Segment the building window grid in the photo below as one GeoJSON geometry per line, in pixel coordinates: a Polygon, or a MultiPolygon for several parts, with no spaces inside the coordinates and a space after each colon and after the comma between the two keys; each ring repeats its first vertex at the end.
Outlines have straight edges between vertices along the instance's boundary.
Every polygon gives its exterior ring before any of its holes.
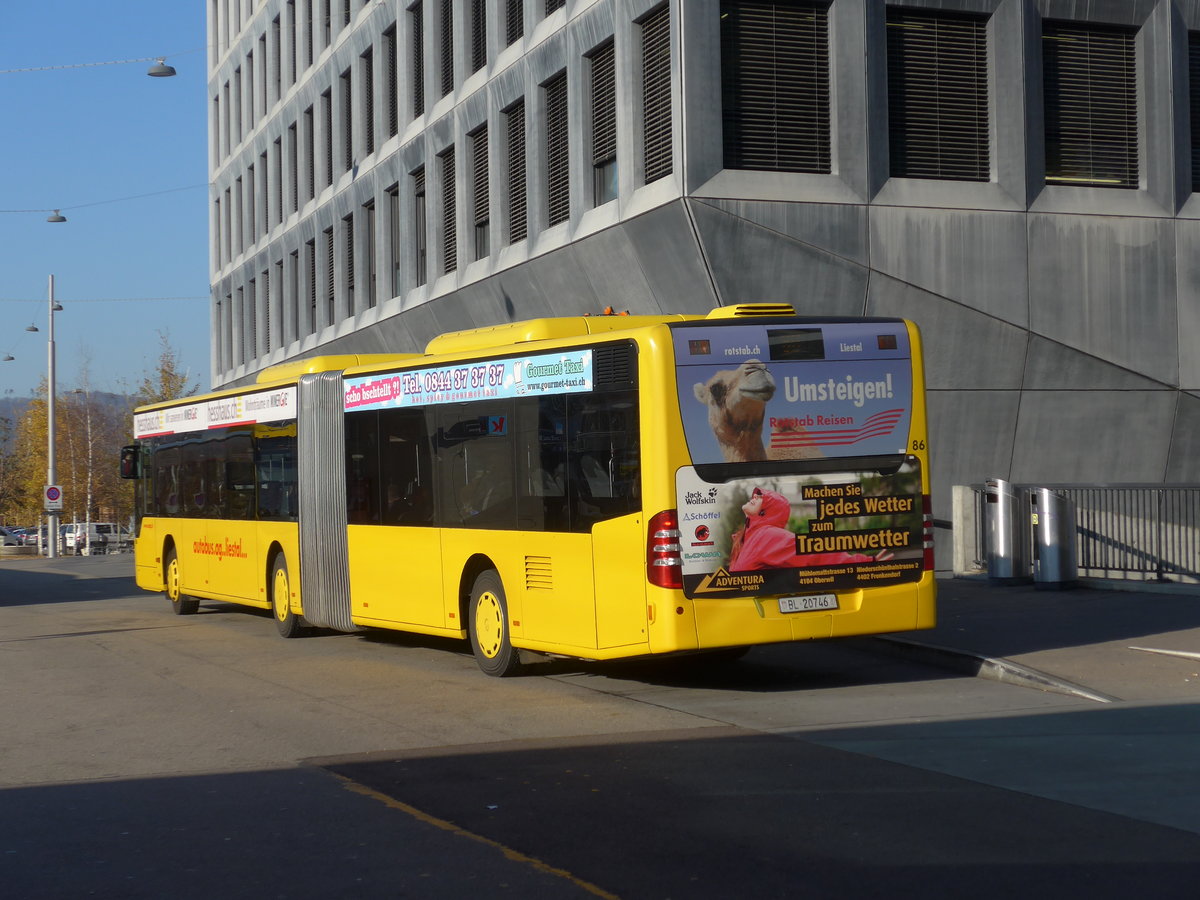
{"type": "Polygon", "coordinates": [[[523,0],[506,0],[506,29],[505,34],[506,46],[510,46],[524,36],[524,5],[523,0]]]}
{"type": "Polygon", "coordinates": [[[780,0],[721,0],[721,63],[724,166],[734,169],[830,174],[831,162],[828,24],[828,5],[780,0]]]}
{"type": "Polygon", "coordinates": [[[353,314],[355,307],[355,295],[356,279],[354,218],[352,213],[343,218],[343,242],[345,250],[345,269],[346,303],[349,314],[353,314]]]}
{"type": "Polygon", "coordinates": [[[297,123],[292,123],[288,130],[288,144],[290,175],[290,212],[294,213],[299,211],[299,137],[297,123]]]}
{"type": "Polygon", "coordinates": [[[1046,182],[1056,184],[1135,189],[1139,186],[1136,61],[1136,33],[1133,29],[1102,26],[1085,23],[1046,20],[1042,24],[1045,125],[1046,182]]]}
{"type": "Polygon", "coordinates": [[[326,269],[325,274],[325,293],[326,319],[325,324],[332,325],[337,321],[336,314],[336,304],[335,257],[336,253],[335,244],[334,227],[329,227],[323,231],[326,269]]]}
{"type": "Polygon", "coordinates": [[[552,226],[567,220],[570,214],[569,126],[567,86],[567,76],[564,72],[545,83],[543,88],[546,113],[545,149],[547,184],[547,223],[552,226]]]}
{"type": "Polygon", "coordinates": [[[891,175],[900,177],[984,181],[990,179],[986,17],[943,13],[897,7],[887,7],[888,119],[891,175]]]}
{"type": "Polygon", "coordinates": [[[457,215],[455,169],[455,148],[451,146],[439,154],[441,184],[443,233],[442,238],[442,274],[450,273],[457,269],[457,238],[456,227],[457,215]]]}
{"type": "Polygon", "coordinates": [[[427,283],[427,207],[425,170],[423,166],[412,173],[414,197],[414,218],[413,225],[414,247],[414,272],[415,284],[419,286],[427,283]]]}
{"type": "Polygon", "coordinates": [[[490,209],[488,163],[488,128],[485,124],[469,134],[471,149],[472,171],[472,215],[474,242],[474,260],[482,259],[488,256],[490,252],[489,232],[490,228],[490,209]]]}
{"type": "MultiPolygon", "coordinates": [[[[284,218],[284,178],[283,155],[283,139],[279,138],[274,141],[274,163],[276,195],[275,200],[275,214],[274,225],[280,225],[284,218]]],[[[290,129],[290,137],[294,142],[294,122],[290,129]]],[[[291,170],[294,174],[294,162],[291,170]]]]}
{"type": "Polygon", "coordinates": [[[317,263],[316,240],[305,241],[305,250],[308,278],[307,293],[308,297],[306,326],[309,334],[314,334],[318,331],[317,310],[318,296],[317,273],[317,263]]]}
{"type": "Polygon", "coordinates": [[[400,232],[400,193],[399,184],[395,184],[387,189],[389,240],[391,275],[390,294],[394,297],[399,296],[402,291],[401,273],[402,275],[400,232]]]}
{"type": "Polygon", "coordinates": [[[413,108],[413,118],[418,118],[424,114],[424,56],[423,35],[424,27],[422,3],[419,2],[409,7],[412,40],[411,53],[411,77],[413,108]]]}
{"type": "Polygon", "coordinates": [[[377,254],[376,249],[376,209],[374,201],[370,201],[363,206],[364,236],[364,248],[366,252],[366,300],[368,309],[378,306],[377,254]]]}
{"type": "Polygon", "coordinates": [[[364,156],[374,153],[375,149],[374,106],[374,58],[372,49],[368,49],[361,55],[362,65],[360,87],[362,96],[361,105],[364,132],[363,139],[363,152],[364,156]]]}
{"type": "Polygon", "coordinates": [[[1188,36],[1189,86],[1189,114],[1191,130],[1191,183],[1193,192],[1200,192],[1200,32],[1190,32],[1188,36]]]}
{"type": "Polygon", "coordinates": [[[332,186],[334,179],[334,146],[332,90],[327,90],[321,94],[322,117],[325,133],[325,187],[332,186]]]}
{"type": "Polygon", "coordinates": [[[505,111],[507,169],[508,183],[508,242],[513,243],[527,238],[528,226],[526,184],[527,184],[525,135],[525,103],[523,98],[505,111]]]}
{"type": "Polygon", "coordinates": [[[591,153],[593,205],[598,206],[617,198],[618,187],[615,63],[614,41],[610,40],[589,55],[591,98],[591,153]]]}
{"type": "Polygon", "coordinates": [[[384,43],[384,58],[385,72],[384,85],[386,92],[386,99],[385,106],[387,118],[388,137],[397,135],[399,131],[399,115],[397,37],[396,25],[393,25],[383,33],[384,43]]]}
{"type": "Polygon", "coordinates": [[[478,71],[486,65],[487,55],[486,0],[472,0],[471,5],[471,73],[478,71]]]}
{"type": "Polygon", "coordinates": [[[342,122],[342,172],[349,171],[354,167],[353,139],[353,100],[352,71],[348,68],[340,77],[341,88],[342,122]]]}
{"type": "Polygon", "coordinates": [[[453,0],[441,0],[440,5],[440,77],[441,95],[445,96],[452,92],[454,88],[453,9],[453,0]]]}
{"type": "Polygon", "coordinates": [[[648,184],[672,173],[673,167],[670,31],[669,6],[664,4],[641,21],[642,75],[642,113],[644,180],[648,184]]]}

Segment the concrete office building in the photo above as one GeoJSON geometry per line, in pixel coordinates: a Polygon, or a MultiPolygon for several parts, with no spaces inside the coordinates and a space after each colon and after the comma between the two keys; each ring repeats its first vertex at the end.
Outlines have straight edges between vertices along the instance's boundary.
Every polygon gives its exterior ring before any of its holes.
{"type": "Polygon", "coordinates": [[[693,313],[742,301],[787,300],[804,314],[908,316],[922,324],[926,346],[937,517],[949,517],[950,485],[997,476],[1020,482],[1200,481],[1200,136],[1200,0],[824,0],[417,0],[209,0],[212,217],[212,352],[216,386],[244,383],[272,363],[321,353],[415,351],[438,332],[525,318],[618,309],[693,313]]]}

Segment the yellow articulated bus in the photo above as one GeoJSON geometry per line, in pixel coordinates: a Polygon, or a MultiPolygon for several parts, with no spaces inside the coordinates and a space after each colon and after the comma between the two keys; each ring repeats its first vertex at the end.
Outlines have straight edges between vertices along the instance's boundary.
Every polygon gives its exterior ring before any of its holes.
{"type": "Polygon", "coordinates": [[[136,573],[139,587],[166,592],[177,614],[192,613],[203,598],[271,609],[285,638],[309,626],[345,631],[380,627],[469,640],[481,670],[490,675],[512,675],[538,654],[604,660],[933,627],[935,599],[923,370],[919,330],[905,319],[799,318],[786,303],[713,309],[707,316],[606,316],[542,319],[441,335],[422,354],[305,359],[264,370],[257,385],[137,409],[134,444],[122,451],[122,475],[137,479],[136,573]]]}

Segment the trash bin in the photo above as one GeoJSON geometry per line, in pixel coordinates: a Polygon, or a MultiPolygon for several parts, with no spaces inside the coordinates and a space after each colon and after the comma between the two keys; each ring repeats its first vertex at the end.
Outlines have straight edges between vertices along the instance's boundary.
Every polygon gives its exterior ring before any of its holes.
{"type": "Polygon", "coordinates": [[[1064,494],[1045,488],[1036,488],[1031,495],[1031,518],[1034,534],[1034,579],[1036,587],[1042,589],[1065,589],[1076,586],[1078,577],[1076,548],[1075,504],[1064,494]]]}
{"type": "Polygon", "coordinates": [[[985,502],[987,529],[987,567],[989,580],[998,584],[1012,584],[1030,581],[1029,544],[1029,508],[1028,493],[1003,480],[987,480],[985,487],[985,502]]]}

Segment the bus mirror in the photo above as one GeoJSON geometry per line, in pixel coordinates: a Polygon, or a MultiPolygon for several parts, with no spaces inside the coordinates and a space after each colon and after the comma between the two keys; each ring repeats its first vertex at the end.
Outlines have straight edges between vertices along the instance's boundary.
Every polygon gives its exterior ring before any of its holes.
{"type": "Polygon", "coordinates": [[[139,477],[138,464],[138,447],[135,445],[129,445],[121,448],[119,472],[121,478],[126,479],[135,479],[139,477]]]}

